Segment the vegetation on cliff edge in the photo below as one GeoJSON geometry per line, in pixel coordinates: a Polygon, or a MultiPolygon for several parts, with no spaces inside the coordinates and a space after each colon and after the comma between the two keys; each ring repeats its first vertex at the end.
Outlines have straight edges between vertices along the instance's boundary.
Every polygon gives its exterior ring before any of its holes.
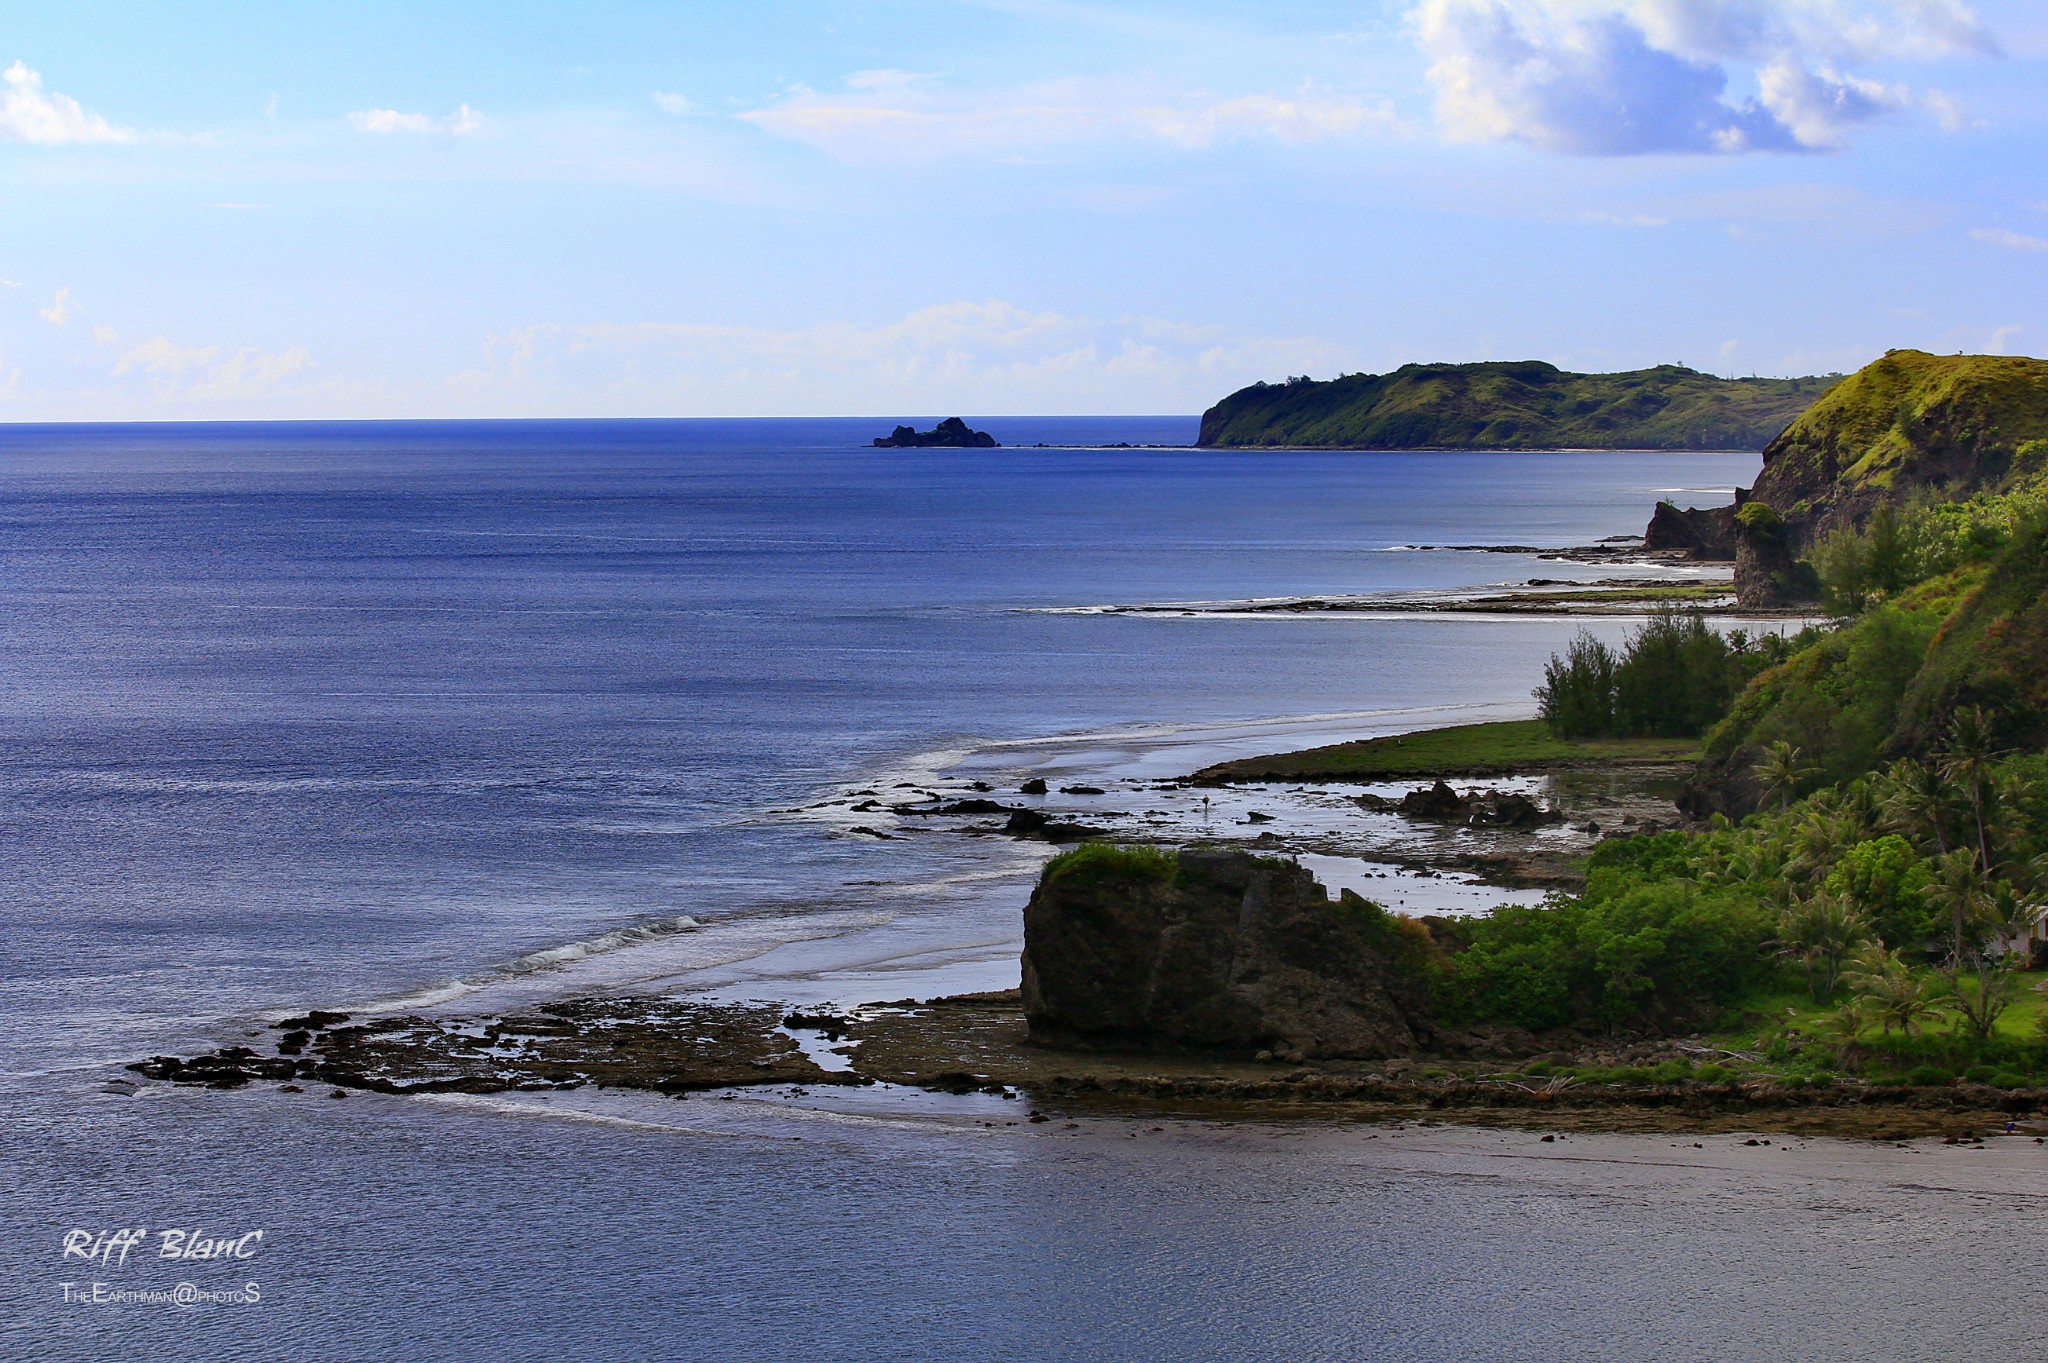
{"type": "Polygon", "coordinates": [[[1723,379],[1674,365],[1616,374],[1575,374],[1538,361],[1467,364],[1411,364],[1385,375],[1355,374],[1320,383],[1301,376],[1280,384],[1258,384],[1231,394],[1204,414],[1198,444],[1223,447],[1298,446],[1355,449],[1634,449],[1759,450],[1828,389],[1837,376],[1785,379],[1723,379]]]}

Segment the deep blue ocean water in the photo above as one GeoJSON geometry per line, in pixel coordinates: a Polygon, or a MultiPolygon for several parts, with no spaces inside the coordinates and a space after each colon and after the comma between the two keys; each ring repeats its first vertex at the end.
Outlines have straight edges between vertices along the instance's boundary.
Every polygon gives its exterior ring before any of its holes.
{"type": "MultiPolygon", "coordinates": [[[[1356,1161],[1328,1132],[1147,1134],[1085,1125],[1057,1138],[992,1140],[904,1115],[829,1123],[772,1115],[715,1131],[634,1111],[539,1115],[475,1104],[150,1090],[133,1099],[100,1091],[130,1058],[233,1040],[286,1011],[432,990],[556,948],[687,915],[707,926],[865,912],[921,886],[923,912],[872,930],[943,937],[950,913],[1013,914],[1007,882],[975,899],[977,848],[840,839],[782,811],[933,753],[1011,739],[1404,708],[1515,706],[1574,626],[1562,620],[1187,620],[1047,612],[1067,606],[1473,586],[1590,571],[1523,556],[1402,549],[1417,544],[1571,545],[1640,528],[1657,496],[1705,505],[1755,474],[1754,456],[1263,453],[1015,447],[1188,440],[1193,419],[990,419],[1003,451],[874,451],[861,445],[887,423],[837,420],[0,428],[0,1054],[6,1323],[0,1357],[253,1359],[1841,1357],[1781,1339],[1774,1354],[1693,1347],[1721,1309],[1676,1292],[1671,1274],[1717,1274],[1723,1307],[1757,1299],[1740,1268],[1758,1241],[1732,1205],[1781,1222],[1800,1195],[1705,1183],[1616,1199],[1562,1182],[1485,1192],[1487,1175],[1356,1161]],[[258,1305],[62,1305],[64,1230],[126,1224],[265,1230],[258,1305]],[[1625,1350],[1593,1347],[1649,1304],[1663,1314],[1625,1350]],[[1695,1222],[1647,1216],[1660,1197],[1691,1207],[1695,1222]],[[1564,1291],[1586,1317],[1534,1309],[1564,1291]]],[[[242,1282],[240,1266],[130,1264],[102,1278],[132,1287],[242,1282]]],[[[1838,1223],[1792,1215],[1784,1243],[1826,1275],[1838,1223]]]]}

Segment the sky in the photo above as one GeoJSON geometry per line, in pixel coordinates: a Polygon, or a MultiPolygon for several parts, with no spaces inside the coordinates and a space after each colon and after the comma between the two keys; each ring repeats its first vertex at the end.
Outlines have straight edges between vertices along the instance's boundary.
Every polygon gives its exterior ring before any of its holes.
{"type": "Polygon", "coordinates": [[[2048,355],[2048,6],[2040,0],[1387,0],[1108,4],[1046,0],[675,0],[659,3],[0,2],[0,421],[314,418],[1195,413],[1250,381],[1390,370],[1406,362],[1535,359],[1596,372],[1674,362],[1729,375],[1847,372],[1892,348],[2048,355]]]}

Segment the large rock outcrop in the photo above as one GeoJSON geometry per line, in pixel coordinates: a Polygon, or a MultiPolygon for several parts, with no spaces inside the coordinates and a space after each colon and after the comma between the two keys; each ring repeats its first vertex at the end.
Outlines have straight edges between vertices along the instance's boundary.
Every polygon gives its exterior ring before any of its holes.
{"type": "Polygon", "coordinates": [[[2048,469],[2048,361],[2008,356],[1940,356],[1896,349],[1839,383],[1764,448],[1762,472],[1754,488],[1741,497],[1737,523],[1737,593],[1745,606],[1779,605],[1812,597],[1813,576],[1796,567],[1820,538],[1839,528],[1860,528],[1879,505],[1898,505],[1916,494],[1956,501],[2048,469]]]}
{"type": "Polygon", "coordinates": [[[1728,562],[1736,558],[1735,506],[1704,509],[1693,508],[1681,509],[1671,502],[1659,501],[1645,534],[1644,546],[1647,551],[1683,552],[1691,561],[1728,562]]]}
{"type": "Polygon", "coordinates": [[[1411,1052],[1427,1029],[1428,992],[1423,965],[1432,949],[1426,931],[1349,893],[1333,902],[1308,872],[1291,863],[1229,851],[1185,851],[1177,855],[1095,845],[1051,863],[1026,908],[1022,995],[1033,1038],[1045,1044],[1145,1050],[1199,1049],[1249,1054],[1264,1050],[1288,1058],[1375,1058],[1411,1052]]]}
{"type": "Polygon", "coordinates": [[[913,426],[901,425],[895,427],[889,436],[873,438],[872,445],[878,448],[998,448],[999,444],[990,433],[971,429],[961,418],[951,417],[939,422],[931,432],[918,432],[913,426]]]}

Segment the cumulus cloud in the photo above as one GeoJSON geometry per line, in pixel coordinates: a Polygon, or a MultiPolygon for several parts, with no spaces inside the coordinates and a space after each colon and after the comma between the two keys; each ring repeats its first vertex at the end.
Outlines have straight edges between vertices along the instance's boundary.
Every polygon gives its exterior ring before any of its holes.
{"type": "Polygon", "coordinates": [[[1517,142],[1553,152],[1602,155],[1831,150],[1842,146],[1852,128],[1888,114],[1918,109],[1952,130],[1966,121],[1956,100],[1938,90],[1918,90],[1856,74],[1851,65],[1875,61],[1997,55],[1997,42],[1962,0],[1419,0],[1408,13],[1412,29],[1427,56],[1440,124],[1460,140],[1517,142]]]}
{"type": "Polygon", "coordinates": [[[462,376],[456,386],[496,407],[512,401],[536,412],[553,403],[589,403],[599,394],[607,411],[654,414],[847,413],[952,409],[988,411],[1062,410],[1133,411],[1194,410],[1250,380],[1306,371],[1334,372],[1345,356],[1316,338],[1263,337],[1152,318],[1101,319],[1028,309],[993,300],[939,304],[874,327],[830,322],[792,329],[662,322],[532,325],[491,336],[484,366],[462,376]]]}
{"type": "Polygon", "coordinates": [[[656,91],[652,95],[652,100],[659,109],[672,115],[682,115],[691,111],[694,106],[688,98],[678,93],[656,91]]]}
{"type": "Polygon", "coordinates": [[[1394,122],[1389,103],[1310,87],[1285,95],[1258,93],[1225,96],[1140,89],[1126,82],[1065,80],[995,91],[959,91],[924,73],[880,70],[854,73],[838,93],[823,93],[799,86],[769,106],[738,115],[771,134],[803,142],[847,160],[879,160],[1012,152],[1053,144],[1118,139],[1161,141],[1187,149],[1200,149],[1224,141],[1261,138],[1297,143],[1350,135],[1394,122]]]}
{"type": "Polygon", "coordinates": [[[310,368],[311,360],[307,349],[298,345],[278,353],[249,345],[230,350],[219,346],[185,346],[158,335],[122,353],[111,370],[115,377],[136,376],[146,381],[157,397],[200,400],[236,399],[262,395],[290,376],[310,368]]]}
{"type": "Polygon", "coordinates": [[[481,132],[485,126],[484,116],[464,102],[452,114],[439,118],[421,113],[406,113],[390,109],[376,109],[348,113],[348,120],[358,131],[375,134],[439,134],[461,136],[481,132]]]}
{"type": "Polygon", "coordinates": [[[58,290],[50,307],[38,310],[39,315],[47,321],[60,327],[66,325],[76,313],[76,307],[70,300],[70,289],[65,287],[58,290]]]}
{"type": "Polygon", "coordinates": [[[2028,252],[2048,252],[2048,240],[2003,229],[1980,228],[1972,231],[1972,239],[2014,250],[2028,252]]]}
{"type": "Polygon", "coordinates": [[[40,144],[87,143],[124,143],[136,141],[135,132],[109,124],[104,118],[83,108],[75,98],[44,90],[41,75],[18,60],[0,73],[0,138],[40,144]]]}

